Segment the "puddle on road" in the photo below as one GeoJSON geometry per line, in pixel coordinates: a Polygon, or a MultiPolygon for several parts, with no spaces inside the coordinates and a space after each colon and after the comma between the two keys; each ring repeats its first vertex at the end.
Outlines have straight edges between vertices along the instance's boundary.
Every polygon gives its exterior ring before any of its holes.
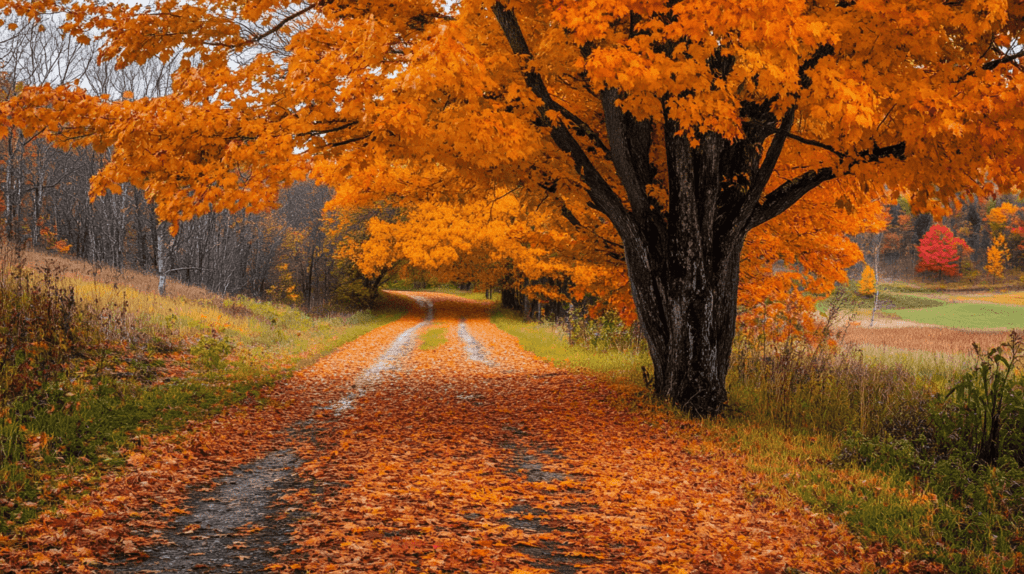
{"type": "Polygon", "coordinates": [[[261,571],[271,564],[284,561],[293,547],[290,541],[291,528],[299,515],[288,513],[280,500],[282,496],[298,489],[297,479],[293,470],[301,461],[293,452],[285,450],[272,453],[263,459],[235,469],[233,474],[219,479],[213,489],[203,489],[192,494],[191,512],[178,518],[174,523],[175,531],[162,533],[167,544],[148,548],[149,559],[121,564],[111,570],[116,573],[187,572],[209,568],[224,572],[248,572],[261,571]]]}
{"type": "MultiPolygon", "coordinates": [[[[510,452],[504,466],[505,472],[513,476],[524,477],[527,482],[562,482],[567,480],[584,481],[585,477],[546,470],[542,459],[538,456],[530,453],[520,441],[529,439],[522,430],[511,427],[505,427],[513,436],[510,440],[500,443],[500,447],[510,452]]],[[[530,567],[548,570],[561,574],[569,574],[577,572],[577,565],[593,565],[596,560],[580,557],[571,557],[567,554],[568,548],[559,546],[558,541],[542,540],[532,546],[516,545],[514,550],[531,558],[530,567]]],[[[522,504],[511,506],[508,510],[509,516],[498,521],[511,527],[528,532],[569,532],[568,528],[551,525],[545,518],[549,511],[522,504]]],[[[562,458],[557,452],[548,448],[534,449],[541,455],[554,459],[562,458]]]]}

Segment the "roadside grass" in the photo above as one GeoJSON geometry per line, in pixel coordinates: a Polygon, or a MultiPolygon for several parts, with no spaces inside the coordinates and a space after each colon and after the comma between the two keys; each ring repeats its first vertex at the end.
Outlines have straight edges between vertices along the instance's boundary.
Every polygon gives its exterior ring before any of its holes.
{"type": "Polygon", "coordinates": [[[422,350],[430,350],[438,348],[445,344],[446,340],[445,333],[446,329],[442,327],[430,329],[420,336],[421,343],[419,348],[422,350]]]}
{"type": "Polygon", "coordinates": [[[491,316],[492,322],[501,329],[516,337],[526,350],[549,361],[558,367],[570,370],[585,370],[599,374],[613,381],[627,383],[642,388],[643,384],[641,366],[651,370],[651,362],[648,354],[619,351],[605,352],[593,347],[581,345],[569,345],[560,326],[554,324],[523,321],[516,313],[497,306],[491,316]]]}
{"type": "Polygon", "coordinates": [[[0,336],[12,357],[0,357],[0,535],[66,499],[79,494],[104,471],[121,465],[141,435],[170,432],[216,414],[237,403],[263,404],[262,390],[349,341],[401,316],[404,308],[397,304],[379,311],[313,318],[294,308],[237,297],[225,298],[204,290],[169,281],[167,297],[156,295],[156,277],[102,268],[83,273],[84,263],[35,253],[22,255],[0,244],[0,313],[9,312],[12,317],[31,315],[30,308],[53,308],[51,313],[31,317],[35,330],[0,328],[0,336]]]}
{"type": "MultiPolygon", "coordinates": [[[[841,520],[867,544],[901,548],[915,558],[934,561],[951,572],[1008,572],[1021,563],[1019,523],[1011,510],[991,505],[973,506],[960,504],[958,491],[943,474],[892,462],[884,456],[869,460],[850,450],[858,445],[890,444],[875,438],[902,431],[891,424],[908,426],[927,417],[936,393],[944,393],[971,365],[966,357],[939,358],[928,354],[896,352],[886,349],[859,352],[837,347],[822,349],[816,357],[809,349],[777,349],[772,358],[737,349],[728,382],[730,400],[725,416],[701,424],[770,486],[769,495],[792,501],[793,496],[816,511],[827,512],[841,520]]],[[[498,327],[515,336],[526,349],[560,366],[591,371],[626,389],[635,408],[656,408],[673,417],[686,417],[674,407],[654,399],[644,386],[639,367],[649,365],[648,357],[606,349],[569,345],[563,332],[551,325],[524,322],[512,313],[498,309],[491,318],[498,327]]],[[[980,495],[1007,482],[985,479],[983,468],[976,477],[957,477],[951,481],[976,482],[980,495]]]]}

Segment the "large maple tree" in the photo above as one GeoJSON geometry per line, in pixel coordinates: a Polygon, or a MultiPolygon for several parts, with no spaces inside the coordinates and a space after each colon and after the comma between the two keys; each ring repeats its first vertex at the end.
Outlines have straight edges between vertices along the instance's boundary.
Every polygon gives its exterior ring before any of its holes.
{"type": "Polygon", "coordinates": [[[98,190],[128,182],[146,189],[172,222],[214,209],[264,208],[273,205],[277,187],[312,170],[321,181],[352,187],[386,166],[401,166],[408,185],[388,188],[396,200],[477,200],[501,186],[529,191],[529,204],[563,213],[568,229],[589,219],[623,255],[635,306],[653,358],[656,391],[697,415],[717,414],[727,399],[724,384],[734,336],[742,249],[750,231],[775,219],[815,189],[844,206],[884,194],[909,193],[917,208],[929,208],[961,192],[990,193],[1018,182],[1022,150],[1022,36],[1024,4],[1002,0],[765,0],[760,2],[693,0],[504,0],[484,2],[218,0],[200,3],[166,0],[140,6],[45,0],[4,3],[11,15],[63,11],[65,30],[85,38],[101,34],[101,57],[127,63],[182,55],[172,95],[155,99],[94,100],[72,89],[27,90],[9,107],[31,111],[30,118],[115,148],[113,160],[94,181],[98,190]],[[431,182],[438,167],[458,173],[460,185],[452,191],[431,182]]]}

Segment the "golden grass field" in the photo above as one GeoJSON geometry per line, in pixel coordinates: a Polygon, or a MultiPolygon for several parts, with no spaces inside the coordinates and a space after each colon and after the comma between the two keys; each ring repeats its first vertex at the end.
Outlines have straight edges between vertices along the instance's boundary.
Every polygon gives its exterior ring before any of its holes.
{"type": "MultiPolygon", "coordinates": [[[[870,312],[862,309],[854,315],[845,330],[845,341],[849,344],[877,349],[883,348],[931,353],[973,355],[973,343],[977,344],[986,351],[1009,339],[1010,329],[1004,325],[999,328],[979,328],[964,322],[963,326],[949,325],[943,326],[919,323],[907,318],[905,313],[883,311],[876,314],[874,324],[870,323],[870,312]]],[[[1024,291],[999,291],[977,292],[937,291],[920,294],[946,303],[940,310],[963,309],[981,304],[992,309],[1005,309],[1006,314],[1019,313],[1024,304],[1024,291]]]]}
{"type": "Polygon", "coordinates": [[[883,347],[905,350],[952,354],[973,354],[972,343],[977,343],[984,351],[1008,340],[1009,331],[997,330],[989,331],[971,330],[919,325],[908,321],[876,320],[874,327],[868,326],[868,321],[863,321],[858,324],[852,324],[847,328],[845,342],[860,346],[883,347]]]}
{"type": "MultiPolygon", "coordinates": [[[[198,286],[192,286],[167,278],[164,297],[158,294],[158,275],[135,270],[93,265],[85,261],[48,252],[26,250],[21,253],[26,268],[37,274],[51,273],[57,282],[73,289],[76,299],[91,308],[104,310],[101,314],[134,330],[154,334],[181,342],[187,349],[204,337],[229,337],[238,347],[238,352],[269,353],[284,361],[313,354],[313,347],[330,345],[334,331],[348,333],[353,325],[369,325],[395,318],[386,312],[379,317],[369,312],[312,317],[296,308],[241,296],[224,296],[198,286]]],[[[11,258],[12,252],[0,245],[0,257],[11,258]]]]}
{"type": "MultiPolygon", "coordinates": [[[[123,288],[130,288],[139,293],[158,294],[158,276],[153,273],[138,271],[126,268],[118,269],[113,267],[93,265],[84,260],[49,252],[26,250],[23,253],[27,267],[38,270],[49,268],[54,270],[58,275],[71,280],[79,289],[90,283],[97,285],[116,285],[123,288]]],[[[165,287],[166,297],[172,300],[182,298],[196,302],[200,301],[221,302],[224,298],[201,287],[193,286],[168,278],[165,287]]]]}

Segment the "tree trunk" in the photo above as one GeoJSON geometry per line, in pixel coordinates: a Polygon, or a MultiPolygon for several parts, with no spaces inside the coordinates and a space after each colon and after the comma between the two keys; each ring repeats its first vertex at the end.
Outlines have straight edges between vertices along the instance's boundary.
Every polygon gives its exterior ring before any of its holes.
{"type": "Polygon", "coordinates": [[[32,244],[34,248],[38,248],[41,242],[40,221],[41,221],[42,189],[42,183],[37,182],[33,196],[33,210],[31,230],[32,236],[32,244]]]}
{"type": "Polygon", "coordinates": [[[16,133],[20,139],[20,132],[14,128],[9,128],[5,144],[6,150],[4,200],[4,234],[10,240],[14,239],[15,212],[16,204],[19,198],[16,195],[16,184],[15,180],[16,176],[15,168],[16,142],[16,133]]]}
{"type": "Polygon", "coordinates": [[[730,364],[737,303],[741,241],[725,247],[717,255],[713,249],[692,258],[689,252],[657,249],[633,239],[625,242],[625,250],[633,299],[653,363],[655,392],[691,413],[703,416],[718,414],[726,401],[725,378],[730,364]],[[651,280],[642,282],[631,278],[647,275],[651,280]]]}
{"type": "Polygon", "coordinates": [[[879,252],[883,237],[883,232],[879,231],[877,235],[874,251],[874,270],[875,274],[874,297],[874,302],[869,326],[873,326],[875,315],[878,309],[879,303],[881,275],[879,268],[879,252]]]}
{"type": "MultiPolygon", "coordinates": [[[[491,8],[512,52],[523,61],[522,80],[541,103],[535,122],[548,130],[554,143],[574,165],[594,209],[606,216],[621,237],[633,299],[654,363],[656,392],[698,417],[719,414],[726,401],[725,382],[735,330],[741,250],[748,232],[784,212],[812,189],[836,177],[831,168],[811,170],[790,177],[768,193],[767,188],[796,119],[797,105],[777,112],[770,101],[743,101],[742,137],[728,137],[677,122],[673,109],[681,94],[663,93],[661,116],[637,119],[620,107],[627,94],[609,86],[595,95],[602,110],[603,130],[596,130],[553,98],[540,71],[531,65],[532,54],[515,12],[499,0],[491,8]],[[603,173],[593,155],[611,161],[615,174],[603,173]],[[667,205],[649,190],[667,185],[667,205]],[[664,174],[659,174],[651,153],[663,153],[664,174]],[[551,121],[552,114],[563,117],[563,121],[551,121]]],[[[801,86],[811,86],[806,72],[835,50],[825,43],[800,66],[801,86]]],[[[734,61],[725,55],[708,59],[711,76],[728,76],[734,61]]],[[[873,150],[865,158],[902,155],[903,144],[873,150]]],[[[672,44],[662,48],[671,59],[672,44]]]]}

